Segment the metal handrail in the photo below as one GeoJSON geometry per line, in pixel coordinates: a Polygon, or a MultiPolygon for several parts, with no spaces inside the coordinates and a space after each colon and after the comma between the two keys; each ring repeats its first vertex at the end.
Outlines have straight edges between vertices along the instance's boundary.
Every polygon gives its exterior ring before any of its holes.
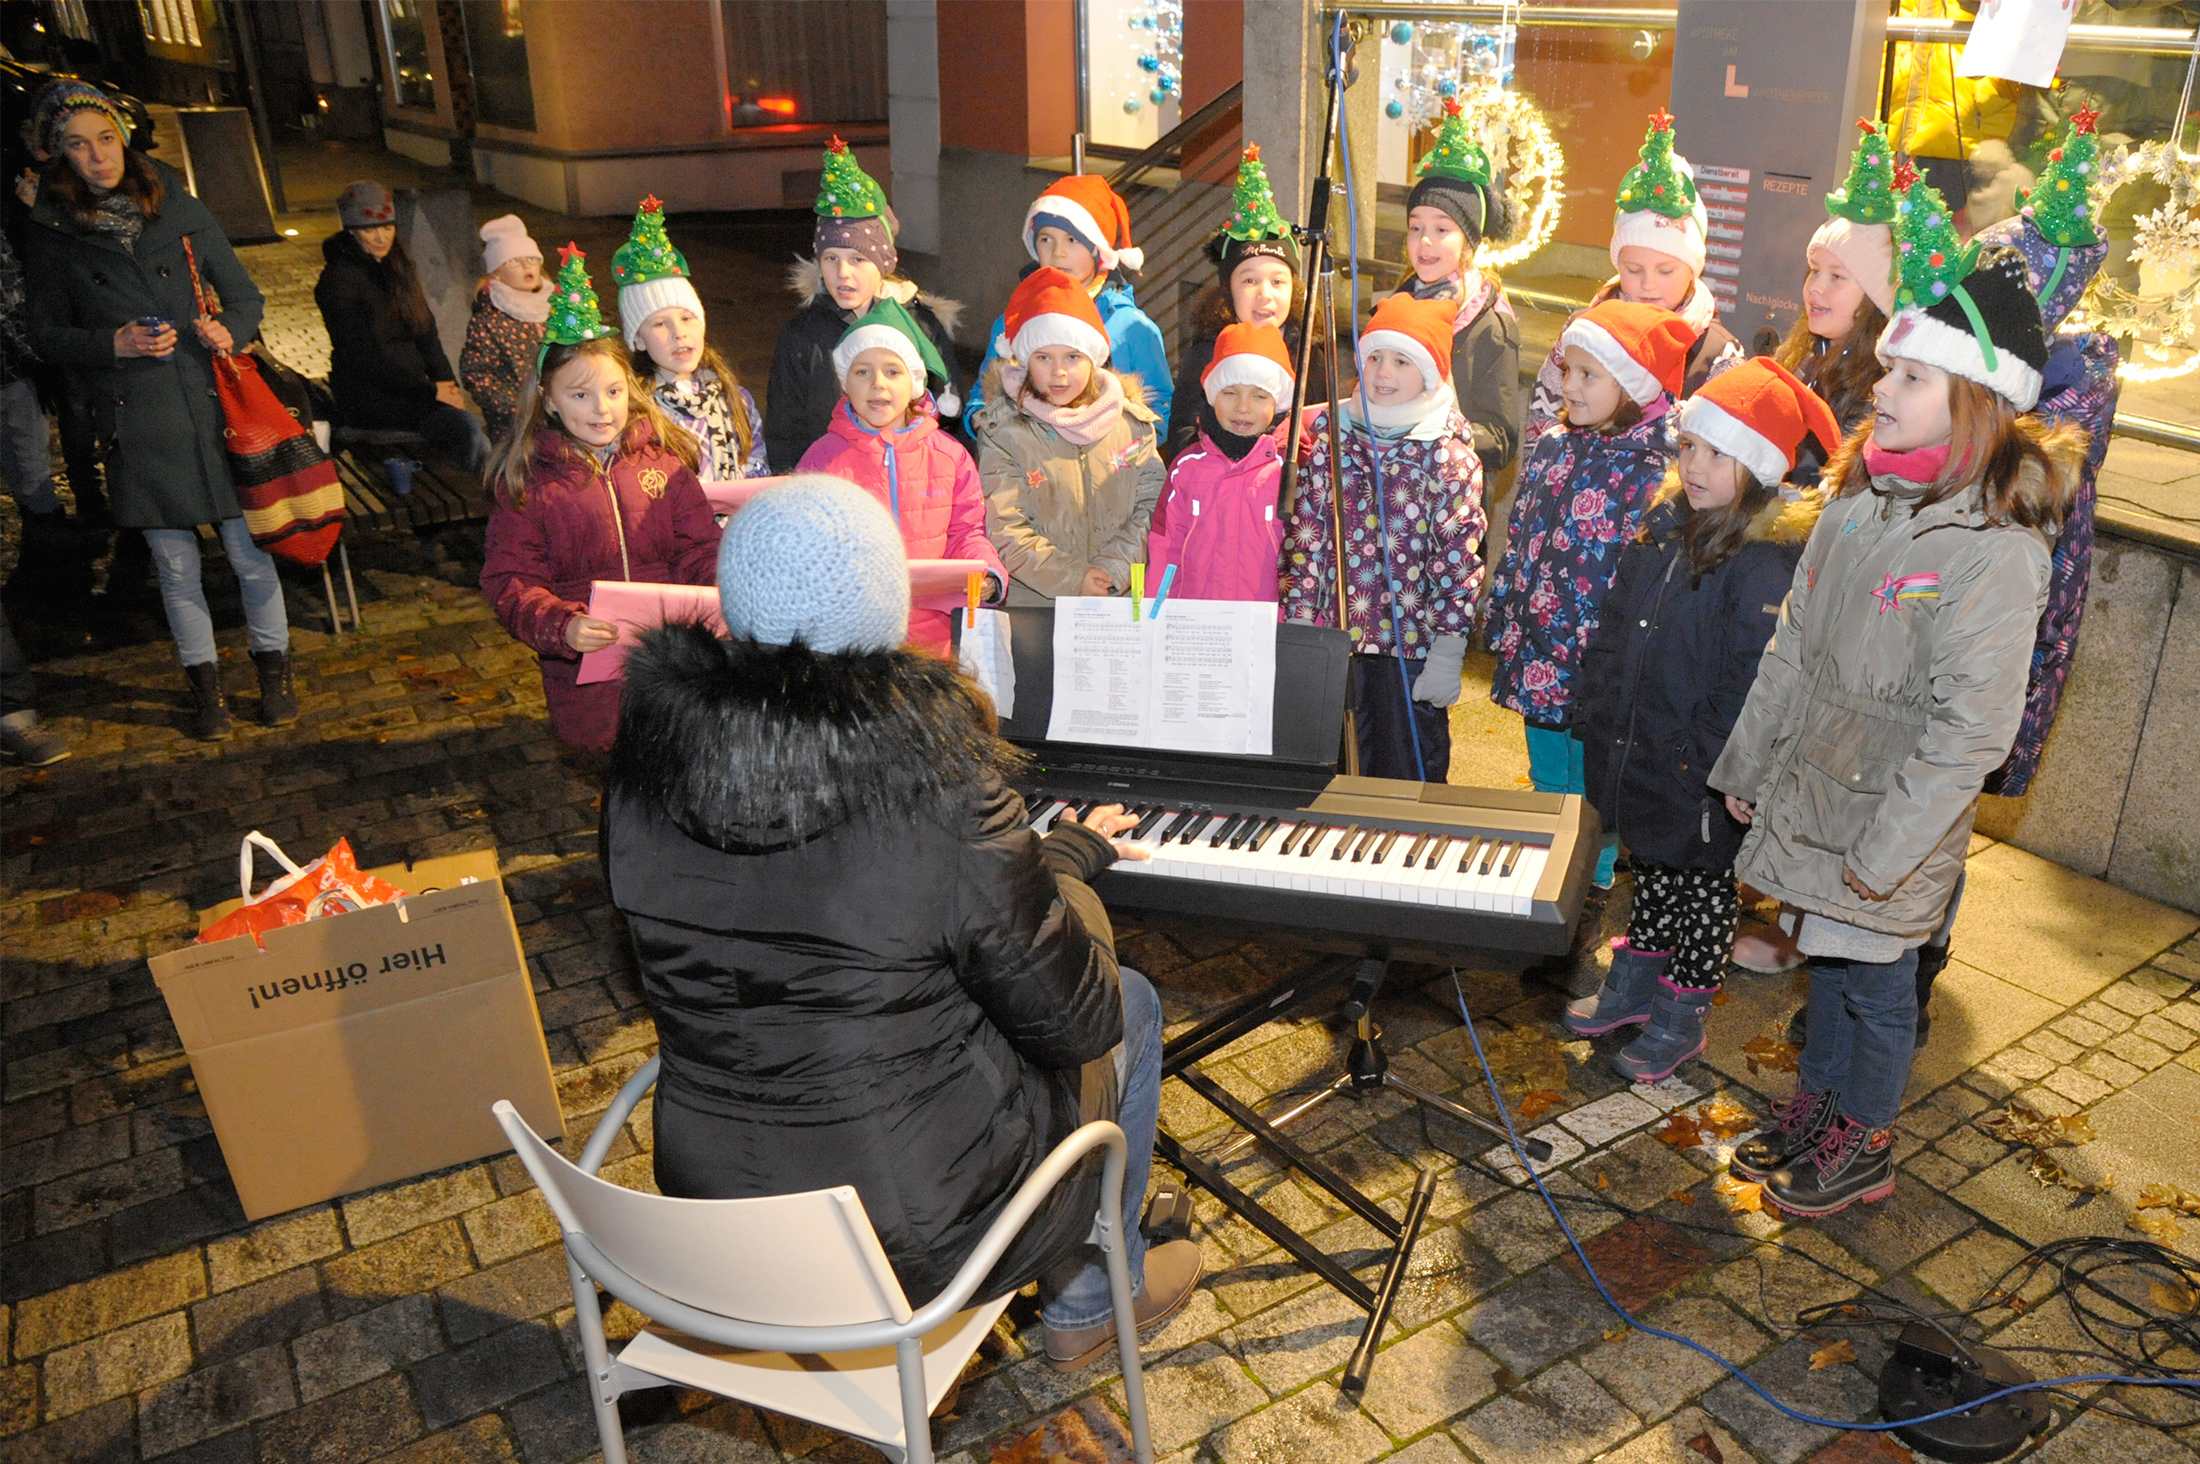
{"type": "Polygon", "coordinates": [[[1109,187],[1119,191],[1129,186],[1145,173],[1160,165],[1171,152],[1179,152],[1184,144],[1231,109],[1242,104],[1244,85],[1241,79],[1192,113],[1159,138],[1125,162],[1108,177],[1109,187]]]}

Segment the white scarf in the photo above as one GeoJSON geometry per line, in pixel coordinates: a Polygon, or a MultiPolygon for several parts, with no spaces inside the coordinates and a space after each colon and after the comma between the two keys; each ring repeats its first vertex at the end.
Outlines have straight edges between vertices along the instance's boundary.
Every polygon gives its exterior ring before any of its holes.
{"type": "MultiPolygon", "coordinates": [[[[1456,400],[1451,384],[1440,379],[1420,396],[1403,403],[1384,405],[1367,398],[1366,421],[1376,436],[1384,438],[1414,437],[1432,438],[1440,435],[1456,400]]],[[[1356,391],[1348,394],[1344,406],[1347,422],[1361,422],[1361,394],[1356,391]]]]}
{"type": "Polygon", "coordinates": [[[519,291],[493,275],[488,281],[493,306],[509,316],[527,323],[542,324],[547,321],[555,282],[546,275],[537,290],[530,292],[519,291]]]}

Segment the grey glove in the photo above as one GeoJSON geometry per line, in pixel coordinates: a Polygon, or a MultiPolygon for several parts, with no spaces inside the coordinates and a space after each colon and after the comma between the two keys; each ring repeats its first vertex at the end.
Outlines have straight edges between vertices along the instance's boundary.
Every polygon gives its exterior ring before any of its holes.
{"type": "Polygon", "coordinates": [[[1466,640],[1462,635],[1445,634],[1436,636],[1423,671],[1412,686],[1412,698],[1433,707],[1449,708],[1459,700],[1461,693],[1466,640]]]}

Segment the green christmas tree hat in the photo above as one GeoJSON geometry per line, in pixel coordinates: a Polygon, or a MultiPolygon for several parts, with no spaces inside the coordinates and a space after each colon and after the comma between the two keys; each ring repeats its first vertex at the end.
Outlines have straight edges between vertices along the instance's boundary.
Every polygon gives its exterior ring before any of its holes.
{"type": "Polygon", "coordinates": [[[585,254],[575,242],[559,248],[561,266],[555,281],[549,314],[537,363],[538,373],[549,348],[554,345],[575,345],[613,335],[613,331],[602,321],[598,298],[585,267],[585,254]]]}
{"type": "Polygon", "coordinates": [[[2048,163],[2031,189],[2017,196],[2020,209],[2049,241],[2063,249],[2088,248],[2098,243],[2100,236],[2093,217],[2090,191],[2099,149],[2096,127],[2099,112],[2083,107],[2072,116],[2061,146],[2048,153],[2048,163]]]}
{"type": "MultiPolygon", "coordinates": [[[[1464,121],[1461,107],[1456,99],[1447,99],[1444,105],[1444,117],[1433,146],[1423,158],[1416,177],[1440,176],[1471,183],[1486,189],[1493,185],[1494,169],[1488,153],[1473,136],[1464,121]]],[[[1670,153],[1670,141],[1665,150],[1670,153]]]]}
{"type": "Polygon", "coordinates": [[[1949,299],[1951,292],[1973,271],[1979,247],[1960,244],[1950,210],[1941,194],[1906,160],[1894,169],[1891,181],[1902,193],[1893,227],[1899,282],[1896,295],[1898,305],[1928,309],[1949,299]]]}
{"type": "Polygon", "coordinates": [[[1223,230],[1229,238],[1242,241],[1290,237],[1290,226],[1277,209],[1258,144],[1249,144],[1244,148],[1237,171],[1230,214],[1223,230]]]}
{"type": "Polygon", "coordinates": [[[1650,118],[1650,127],[1638,154],[1639,162],[1622,178],[1617,200],[1620,211],[1649,211],[1677,220],[1693,212],[1698,205],[1697,189],[1692,176],[1675,163],[1673,117],[1662,108],[1650,118]]]}
{"type": "Polygon", "coordinates": [[[1924,362],[1987,387],[2024,413],[2039,399],[2048,352],[2042,313],[2030,286],[2022,254],[2015,248],[1959,245],[1946,201],[1905,161],[1897,166],[1893,182],[1904,193],[1893,228],[1899,272],[1898,309],[1881,335],[1877,350],[1882,360],[1905,358],[1924,362]]]}
{"type": "Polygon", "coordinates": [[[1826,199],[1827,214],[1863,224],[1891,224],[1896,216],[1897,199],[1893,183],[1893,154],[1880,123],[1870,118],[1859,118],[1857,125],[1864,135],[1852,155],[1845,184],[1831,192],[1826,199]]]}
{"type": "Polygon", "coordinates": [[[615,252],[613,259],[613,279],[621,288],[667,277],[689,277],[690,271],[685,258],[671,243],[666,233],[662,203],[653,195],[641,200],[628,240],[615,252]]]}
{"type": "Polygon", "coordinates": [[[820,217],[847,218],[891,216],[882,188],[861,166],[845,142],[835,135],[824,155],[822,177],[813,212],[820,217]]]}

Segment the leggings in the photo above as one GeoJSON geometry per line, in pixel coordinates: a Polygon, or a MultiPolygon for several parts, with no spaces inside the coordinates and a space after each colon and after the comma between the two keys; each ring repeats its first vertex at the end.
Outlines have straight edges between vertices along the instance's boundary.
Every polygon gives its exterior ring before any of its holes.
{"type": "Polygon", "coordinates": [[[1712,871],[1655,864],[1637,858],[1634,868],[1636,890],[1626,940],[1637,951],[1672,954],[1664,978],[1675,986],[1701,991],[1721,988],[1738,921],[1737,895],[1732,868],[1712,871]]]}

